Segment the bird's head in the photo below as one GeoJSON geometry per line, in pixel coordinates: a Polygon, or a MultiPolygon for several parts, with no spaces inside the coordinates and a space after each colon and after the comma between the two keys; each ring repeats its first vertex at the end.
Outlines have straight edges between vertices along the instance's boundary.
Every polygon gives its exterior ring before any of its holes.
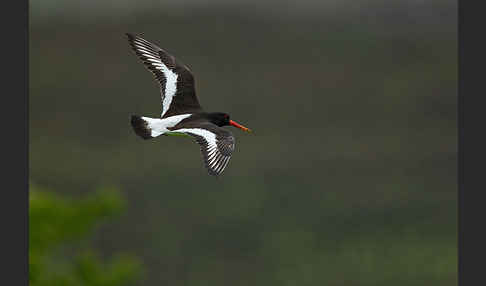
{"type": "Polygon", "coordinates": [[[221,127],[224,126],[230,125],[238,128],[243,130],[247,132],[251,132],[252,131],[248,128],[230,119],[230,115],[225,113],[220,112],[210,113],[210,121],[216,125],[221,127]]]}

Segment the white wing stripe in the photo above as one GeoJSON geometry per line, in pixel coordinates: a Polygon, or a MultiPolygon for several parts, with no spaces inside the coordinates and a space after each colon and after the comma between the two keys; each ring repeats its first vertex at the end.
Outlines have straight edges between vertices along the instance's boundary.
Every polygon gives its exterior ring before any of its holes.
{"type": "Polygon", "coordinates": [[[220,168],[223,162],[225,157],[221,155],[218,159],[217,161],[217,165],[216,163],[218,169],[220,168]]]}
{"type": "Polygon", "coordinates": [[[212,163],[211,167],[216,169],[218,167],[219,161],[220,161],[222,157],[221,156],[217,156],[212,163]]]}
{"type": "Polygon", "coordinates": [[[142,50],[149,51],[151,53],[156,54],[156,50],[155,49],[140,42],[136,41],[135,40],[134,44],[137,48],[144,49],[142,50]]]}
{"type": "Polygon", "coordinates": [[[149,46],[149,48],[152,44],[144,39],[142,38],[138,37],[134,39],[134,41],[140,44],[149,46]]]}
{"type": "Polygon", "coordinates": [[[215,151],[214,149],[210,154],[209,152],[208,159],[210,161],[212,161],[216,155],[217,153],[216,149],[215,151]]]}
{"type": "Polygon", "coordinates": [[[137,41],[143,44],[148,44],[149,46],[153,45],[151,43],[144,39],[139,37],[138,37],[134,39],[136,40],[134,41],[137,41]]]}
{"type": "Polygon", "coordinates": [[[161,117],[166,113],[170,106],[173,98],[176,94],[177,90],[177,83],[178,75],[168,68],[161,60],[157,50],[154,49],[149,42],[140,38],[135,38],[133,41],[135,47],[143,56],[147,62],[158,70],[162,71],[165,77],[165,85],[166,86],[162,87],[163,95],[162,105],[163,107],[161,117]]]}
{"type": "MultiPolygon", "coordinates": [[[[158,57],[157,53],[156,53],[152,51],[146,50],[140,47],[137,47],[137,51],[138,50],[143,54],[141,55],[147,56],[151,56],[157,59],[158,57]]],[[[160,59],[159,60],[160,62],[160,59]]]]}
{"type": "Polygon", "coordinates": [[[207,151],[208,157],[212,155],[214,153],[215,149],[216,148],[211,147],[210,145],[207,149],[207,151]]]}
{"type": "Polygon", "coordinates": [[[220,167],[218,168],[217,172],[219,172],[226,166],[226,162],[228,158],[227,157],[223,157],[223,158],[220,163],[220,167]]]}
{"type": "Polygon", "coordinates": [[[219,165],[216,170],[216,172],[218,172],[219,173],[224,166],[223,161],[224,163],[224,159],[222,159],[220,163],[219,164],[219,165]]]}
{"type": "Polygon", "coordinates": [[[210,157],[208,157],[208,161],[211,162],[212,162],[212,161],[214,158],[215,154],[214,154],[210,157]]]}
{"type": "Polygon", "coordinates": [[[222,156],[218,149],[216,142],[216,135],[213,133],[207,130],[199,128],[185,128],[176,130],[173,131],[191,133],[203,137],[208,145],[208,157],[207,159],[209,167],[215,171],[218,172],[224,168],[224,164],[221,164],[225,156],[222,156]]]}
{"type": "Polygon", "coordinates": [[[150,54],[156,56],[157,56],[157,52],[152,49],[148,48],[148,47],[135,44],[136,48],[141,52],[145,53],[146,54],[150,54]]]}
{"type": "Polygon", "coordinates": [[[217,147],[216,142],[216,135],[213,133],[207,130],[200,128],[184,128],[176,130],[179,132],[185,132],[192,133],[196,135],[202,136],[208,143],[211,147],[217,147]]]}
{"type": "Polygon", "coordinates": [[[154,61],[156,62],[160,62],[160,60],[155,57],[155,56],[147,54],[144,54],[144,55],[147,59],[148,60],[154,61]]]}
{"type": "Polygon", "coordinates": [[[163,100],[163,109],[161,117],[162,116],[163,116],[169,108],[173,98],[173,96],[175,96],[177,89],[177,81],[178,75],[169,70],[165,65],[161,68],[163,72],[166,77],[165,96],[163,100]]]}
{"type": "Polygon", "coordinates": [[[226,166],[230,158],[231,157],[226,157],[224,161],[223,168],[223,170],[226,166]]]}

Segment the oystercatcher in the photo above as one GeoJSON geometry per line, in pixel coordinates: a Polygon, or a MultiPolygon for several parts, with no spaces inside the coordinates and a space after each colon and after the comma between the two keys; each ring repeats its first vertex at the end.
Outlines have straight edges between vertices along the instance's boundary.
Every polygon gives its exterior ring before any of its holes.
{"type": "Polygon", "coordinates": [[[220,128],[228,124],[251,133],[251,130],[231,120],[228,114],[220,112],[205,112],[200,105],[196,95],[194,78],[190,69],[177,59],[156,45],[138,36],[126,33],[130,45],[137,55],[148,69],[152,72],[159,83],[162,102],[162,112],[160,118],[154,118],[131,115],[131,124],[136,134],[145,139],[150,139],[162,135],[180,135],[193,137],[200,147],[204,162],[209,174],[216,176],[220,175],[226,167],[235,148],[235,139],[230,131],[220,128]]]}

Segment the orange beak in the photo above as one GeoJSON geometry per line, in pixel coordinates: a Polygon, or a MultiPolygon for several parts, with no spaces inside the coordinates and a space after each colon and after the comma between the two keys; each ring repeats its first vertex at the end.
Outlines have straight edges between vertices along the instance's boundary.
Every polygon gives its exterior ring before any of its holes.
{"type": "Polygon", "coordinates": [[[247,132],[251,132],[252,131],[248,128],[239,124],[232,120],[229,121],[230,125],[231,125],[241,129],[247,132]]]}

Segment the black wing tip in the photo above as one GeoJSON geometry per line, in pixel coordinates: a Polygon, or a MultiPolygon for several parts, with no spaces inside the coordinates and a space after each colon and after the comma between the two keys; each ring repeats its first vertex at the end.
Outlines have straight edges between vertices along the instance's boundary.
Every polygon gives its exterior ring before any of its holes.
{"type": "Polygon", "coordinates": [[[208,168],[207,169],[208,174],[212,176],[217,178],[218,176],[219,178],[219,174],[220,176],[222,172],[219,173],[212,170],[208,168]]]}
{"type": "Polygon", "coordinates": [[[132,45],[133,49],[134,47],[133,48],[134,42],[136,38],[136,36],[130,33],[125,33],[125,34],[127,37],[128,41],[131,47],[132,45]]]}
{"type": "Polygon", "coordinates": [[[151,135],[151,130],[147,127],[147,122],[137,115],[131,115],[131,117],[130,121],[135,133],[144,139],[149,139],[153,138],[151,135]]]}
{"type": "Polygon", "coordinates": [[[208,162],[205,159],[206,163],[205,166],[207,170],[208,174],[214,177],[219,177],[224,171],[228,162],[229,158],[226,161],[226,162],[223,161],[226,159],[222,159],[218,160],[220,162],[216,164],[223,164],[222,169],[220,168],[222,167],[215,168],[214,167],[212,168],[210,167],[208,162]],[[219,168],[219,170],[217,169],[219,168]]]}
{"type": "Polygon", "coordinates": [[[143,39],[140,36],[127,32],[125,34],[130,42],[132,42],[136,40],[137,39],[143,39]]]}

